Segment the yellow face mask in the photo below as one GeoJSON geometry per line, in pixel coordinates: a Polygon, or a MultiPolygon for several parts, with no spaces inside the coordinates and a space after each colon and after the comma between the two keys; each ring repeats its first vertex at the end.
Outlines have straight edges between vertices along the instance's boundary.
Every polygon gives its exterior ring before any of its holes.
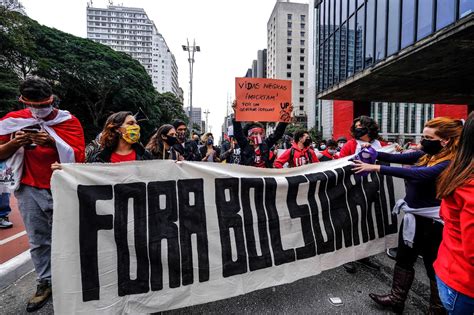
{"type": "Polygon", "coordinates": [[[130,125],[124,128],[126,129],[125,133],[122,133],[122,137],[127,143],[132,144],[136,143],[139,141],[140,137],[140,126],[136,125],[130,125]]]}

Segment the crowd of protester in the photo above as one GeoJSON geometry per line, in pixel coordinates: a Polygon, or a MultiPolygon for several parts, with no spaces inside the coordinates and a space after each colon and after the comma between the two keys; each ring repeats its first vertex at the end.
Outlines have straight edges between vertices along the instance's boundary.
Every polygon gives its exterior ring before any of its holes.
{"type": "MultiPolygon", "coordinates": [[[[123,111],[112,114],[106,121],[102,130],[92,142],[85,147],[83,131],[79,121],[73,115],[52,105],[56,99],[49,84],[40,78],[33,77],[24,81],[20,87],[20,102],[25,105],[24,109],[8,113],[0,122],[0,161],[16,157],[21,162],[22,176],[15,194],[29,239],[32,258],[38,278],[37,291],[26,307],[29,312],[42,307],[51,296],[51,234],[53,202],[50,187],[52,172],[61,168],[61,163],[117,163],[152,159],[198,162],[236,164],[260,168],[292,168],[314,163],[322,163],[358,154],[367,148],[380,149],[389,143],[380,137],[378,124],[370,117],[362,116],[355,119],[350,129],[351,139],[343,137],[316,142],[307,130],[298,130],[292,133],[286,131],[288,123],[278,123],[271,134],[260,122],[249,122],[244,125],[234,119],[230,131],[219,146],[210,132],[201,135],[188,129],[186,122],[178,119],[158,127],[149,139],[142,139],[139,124],[132,112],[123,111]],[[39,125],[39,129],[31,128],[39,125]]],[[[474,114],[471,112],[465,124],[460,120],[439,117],[426,122],[420,145],[408,141],[404,147],[397,146],[397,153],[375,152],[378,163],[372,164],[354,158],[353,172],[357,174],[376,172],[405,179],[407,196],[396,202],[395,210],[405,213],[400,230],[391,292],[385,295],[369,294],[377,304],[401,314],[414,279],[414,265],[419,255],[423,257],[426,272],[430,281],[430,312],[436,314],[448,312],[452,314],[474,313],[474,193],[473,160],[474,114]],[[391,166],[387,163],[404,164],[404,168],[391,166]]],[[[0,191],[0,228],[9,228],[13,225],[8,219],[10,209],[8,191],[0,191]]],[[[377,265],[368,258],[344,265],[347,272],[357,272],[357,262],[377,270],[377,265]]]]}

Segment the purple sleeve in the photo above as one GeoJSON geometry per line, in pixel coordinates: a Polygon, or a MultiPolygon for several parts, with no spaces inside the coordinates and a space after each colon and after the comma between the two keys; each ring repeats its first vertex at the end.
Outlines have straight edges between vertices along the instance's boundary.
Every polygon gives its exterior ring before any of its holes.
{"type": "Polygon", "coordinates": [[[408,168],[387,166],[381,165],[380,173],[384,175],[388,175],[405,179],[431,180],[435,180],[439,175],[448,165],[450,161],[445,161],[432,166],[425,166],[408,168]]]}
{"type": "Polygon", "coordinates": [[[378,160],[380,161],[392,163],[407,164],[413,164],[417,162],[419,158],[423,156],[425,154],[423,151],[419,150],[407,153],[390,153],[378,152],[377,157],[378,160]]]}

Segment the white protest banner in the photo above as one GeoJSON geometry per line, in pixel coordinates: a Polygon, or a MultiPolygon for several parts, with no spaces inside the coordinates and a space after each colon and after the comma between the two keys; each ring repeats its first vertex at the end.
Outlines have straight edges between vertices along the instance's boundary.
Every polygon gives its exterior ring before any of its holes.
{"type": "Polygon", "coordinates": [[[178,308],[227,298],[265,288],[292,282],[338,266],[342,264],[382,252],[396,243],[398,223],[391,210],[396,198],[393,179],[376,173],[364,177],[356,176],[351,172],[351,161],[342,159],[289,169],[261,169],[245,166],[195,162],[151,161],[114,164],[84,164],[64,165],[63,170],[54,172],[52,183],[54,203],[52,258],[54,309],[57,314],[85,313],[90,314],[148,313],[178,308]]]}

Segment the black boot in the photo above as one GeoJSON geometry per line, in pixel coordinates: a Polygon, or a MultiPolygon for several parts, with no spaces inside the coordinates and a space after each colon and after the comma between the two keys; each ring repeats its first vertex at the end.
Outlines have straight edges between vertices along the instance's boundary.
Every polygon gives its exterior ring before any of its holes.
{"type": "Polygon", "coordinates": [[[391,293],[386,295],[378,295],[371,293],[369,295],[376,303],[384,307],[391,307],[395,313],[401,314],[403,312],[408,293],[414,279],[414,270],[407,270],[403,269],[396,264],[394,270],[393,280],[391,293]]]}
{"type": "Polygon", "coordinates": [[[438,315],[447,314],[446,310],[445,310],[439,297],[439,293],[437,285],[437,282],[433,280],[430,280],[430,302],[428,314],[433,315],[438,315]]]}
{"type": "Polygon", "coordinates": [[[47,301],[51,298],[52,292],[51,283],[47,281],[40,281],[37,286],[37,289],[35,295],[28,301],[27,308],[27,312],[33,312],[39,309],[45,305],[47,301]]]}

